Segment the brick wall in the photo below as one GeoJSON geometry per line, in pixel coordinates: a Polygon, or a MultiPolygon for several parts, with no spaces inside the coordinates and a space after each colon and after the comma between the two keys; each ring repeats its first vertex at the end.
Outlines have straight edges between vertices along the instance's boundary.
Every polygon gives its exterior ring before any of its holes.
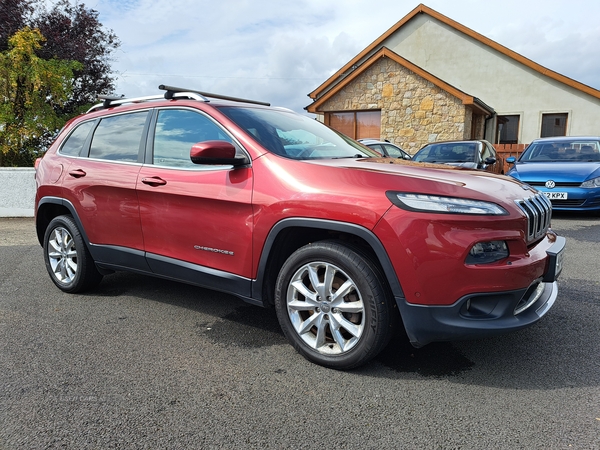
{"type": "Polygon", "coordinates": [[[436,141],[469,139],[471,135],[472,112],[460,100],[416,74],[388,58],[382,58],[321,106],[320,112],[334,112],[377,109],[381,110],[381,139],[387,139],[413,154],[425,144],[436,141]]]}

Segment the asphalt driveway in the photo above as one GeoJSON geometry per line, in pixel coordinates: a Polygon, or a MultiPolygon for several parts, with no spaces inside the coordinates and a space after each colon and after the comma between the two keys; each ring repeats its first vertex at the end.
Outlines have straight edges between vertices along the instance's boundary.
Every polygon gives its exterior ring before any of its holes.
{"type": "Polygon", "coordinates": [[[289,346],[279,329],[274,312],[249,305],[229,295],[133,274],[120,273],[105,277],[97,290],[83,295],[68,295],[56,289],[47,276],[31,219],[0,219],[0,449],[41,448],[288,448],[292,449],[345,448],[489,448],[600,449],[600,218],[554,214],[553,229],[567,237],[567,252],[557,303],[544,319],[531,328],[509,335],[478,341],[432,344],[417,351],[398,338],[371,365],[349,372],[337,372],[308,363],[289,346]]]}

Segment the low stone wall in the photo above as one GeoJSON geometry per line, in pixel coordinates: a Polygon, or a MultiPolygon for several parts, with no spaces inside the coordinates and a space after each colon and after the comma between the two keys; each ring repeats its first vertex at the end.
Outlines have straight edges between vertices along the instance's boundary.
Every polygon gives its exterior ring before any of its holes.
{"type": "Polygon", "coordinates": [[[35,187],[35,168],[0,168],[0,217],[34,217],[35,187]]]}

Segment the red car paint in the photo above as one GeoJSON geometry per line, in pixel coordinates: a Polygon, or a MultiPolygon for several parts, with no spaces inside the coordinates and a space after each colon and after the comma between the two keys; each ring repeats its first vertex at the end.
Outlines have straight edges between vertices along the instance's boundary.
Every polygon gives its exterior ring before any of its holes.
{"type": "Polygon", "coordinates": [[[254,138],[254,130],[244,129],[222,108],[244,108],[248,110],[274,110],[263,106],[181,98],[176,100],[141,101],[94,111],[69,121],[43,159],[37,161],[36,225],[42,245],[47,226],[56,215],[74,215],[97,266],[104,270],[131,270],[172,278],[233,293],[250,302],[267,306],[273,302],[273,279],[285,259],[299,247],[314,240],[335,239],[361,247],[379,267],[397,304],[412,343],[418,346],[431,341],[480,336],[517,329],[535,322],[549,309],[556,297],[556,276],[547,276],[556,262],[548,252],[556,247],[557,237],[547,231],[549,223],[543,224],[533,239],[529,238],[535,215],[528,217],[518,202],[535,198],[537,192],[510,178],[487,173],[378,157],[365,151],[353,157],[290,158],[277,155],[254,138]],[[172,109],[199,112],[223,129],[249,162],[243,166],[213,165],[180,168],[160,166],[149,160],[153,121],[147,139],[140,143],[139,161],[122,162],[90,158],[85,154],[66,156],[57,151],[81,122],[143,110],[151,114],[172,109]],[[386,196],[392,191],[472,200],[500,206],[506,212],[500,215],[444,213],[399,207],[386,196]],[[486,294],[523,292],[547,277],[541,304],[527,318],[496,312],[500,306],[470,311],[471,304],[487,304],[486,294]],[[475,264],[465,263],[471,249],[479,243],[505,241],[509,255],[497,261],[475,264]],[[199,270],[209,278],[196,280],[191,273],[199,270]]]}

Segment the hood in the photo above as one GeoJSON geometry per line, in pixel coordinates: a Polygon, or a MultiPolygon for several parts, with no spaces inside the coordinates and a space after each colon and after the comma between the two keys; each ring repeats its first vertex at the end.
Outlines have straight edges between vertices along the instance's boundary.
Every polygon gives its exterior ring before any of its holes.
{"type": "Polygon", "coordinates": [[[550,179],[558,183],[565,182],[582,182],[595,177],[600,176],[600,162],[534,162],[530,163],[516,163],[514,167],[509,170],[508,174],[525,182],[544,182],[550,179]]]}
{"type": "Polygon", "coordinates": [[[387,190],[396,190],[405,192],[422,193],[447,196],[465,197],[490,201],[515,200],[530,196],[534,189],[513,178],[478,170],[472,170],[444,164],[423,163],[391,158],[371,158],[353,159],[344,159],[314,160],[305,162],[321,166],[332,166],[342,169],[358,171],[362,174],[351,177],[358,182],[371,185],[378,185],[387,190]]]}

